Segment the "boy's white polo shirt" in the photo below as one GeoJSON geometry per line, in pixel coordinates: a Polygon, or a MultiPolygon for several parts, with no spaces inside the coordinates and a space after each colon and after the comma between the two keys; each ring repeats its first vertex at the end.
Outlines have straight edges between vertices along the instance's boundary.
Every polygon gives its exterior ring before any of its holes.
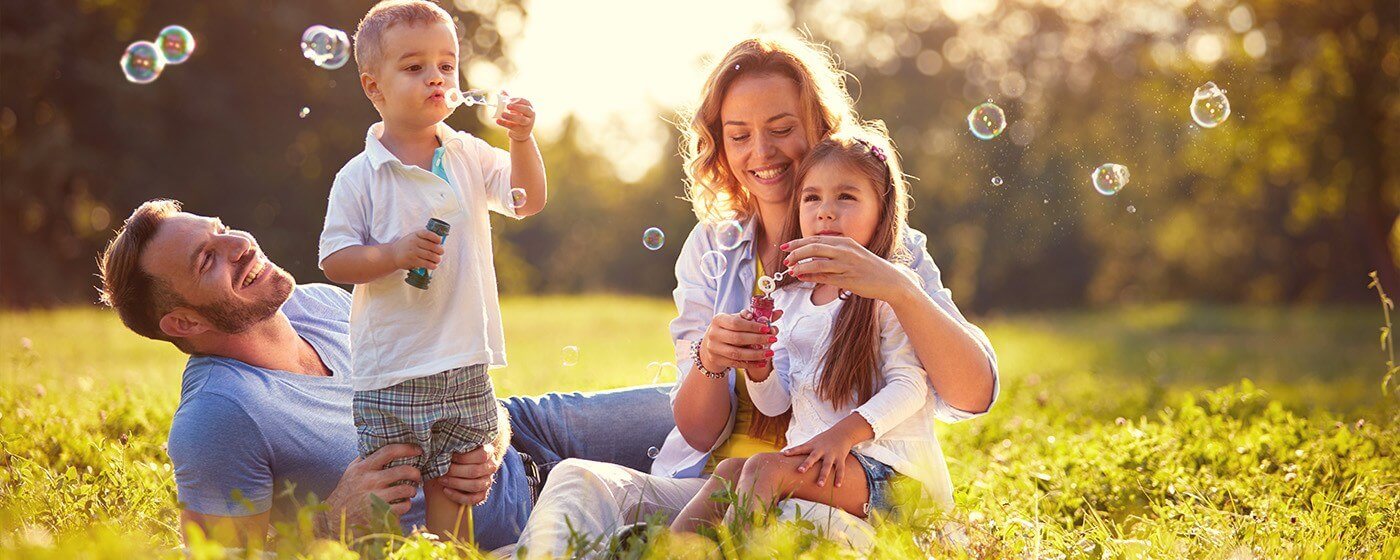
{"type": "Polygon", "coordinates": [[[398,271],[373,282],[354,286],[350,327],[352,386],[357,391],[377,389],[461,366],[487,364],[493,368],[506,365],[488,211],[519,218],[510,203],[510,153],[439,122],[437,135],[444,149],[443,166],[451,182],[445,182],[430,170],[403,163],[382,145],[383,122],[370,126],[365,151],[351,159],[337,174],[330,192],[325,224],[320,238],[318,263],[323,267],[326,257],[350,246],[387,244],[423,229],[431,217],[451,224],[443,258],[426,291],[404,283],[405,271],[398,271]]]}

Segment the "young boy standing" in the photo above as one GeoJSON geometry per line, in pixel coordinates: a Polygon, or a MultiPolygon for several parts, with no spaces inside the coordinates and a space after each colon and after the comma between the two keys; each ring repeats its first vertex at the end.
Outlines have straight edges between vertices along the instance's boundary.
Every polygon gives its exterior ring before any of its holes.
{"type": "Polygon", "coordinates": [[[360,23],[353,42],[362,88],[382,118],[367,134],[365,151],[350,160],[334,179],[319,245],[319,264],[331,281],[354,284],[350,331],[354,411],[361,457],[391,443],[413,443],[424,453],[400,463],[418,466],[425,481],[427,530],[439,534],[456,533],[460,509],[446,497],[436,479],[446,472],[454,453],[467,451],[495,438],[498,429],[496,400],[487,369],[506,364],[492,252],[488,210],[520,219],[544,208],[547,192],[544,167],[532,133],[535,114],[528,100],[513,99],[495,122],[509,131],[509,153],[443,123],[452,112],[445,100],[447,92],[458,87],[458,39],[452,19],[440,6],[423,0],[388,0],[373,6],[360,23]],[[425,289],[405,282],[403,270],[431,270],[432,280],[425,289]],[[446,238],[424,228],[431,218],[450,226],[446,238]]]}

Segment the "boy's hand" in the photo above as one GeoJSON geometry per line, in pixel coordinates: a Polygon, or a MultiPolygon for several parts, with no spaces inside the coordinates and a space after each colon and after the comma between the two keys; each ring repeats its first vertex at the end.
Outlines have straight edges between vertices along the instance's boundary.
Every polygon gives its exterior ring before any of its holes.
{"type": "Polygon", "coordinates": [[[442,237],[425,229],[420,229],[413,234],[403,236],[391,245],[395,265],[401,270],[411,270],[417,268],[436,269],[444,253],[444,249],[441,244],[442,237]]]}
{"type": "Polygon", "coordinates": [[[535,112],[530,101],[524,98],[510,98],[505,110],[496,120],[496,124],[507,129],[510,140],[522,142],[528,140],[531,136],[535,120],[535,112]]]}

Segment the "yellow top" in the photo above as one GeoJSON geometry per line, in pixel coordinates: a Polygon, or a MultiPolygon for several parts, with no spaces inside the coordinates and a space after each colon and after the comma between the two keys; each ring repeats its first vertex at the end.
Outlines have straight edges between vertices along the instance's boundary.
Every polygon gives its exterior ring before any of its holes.
{"type": "MultiPolygon", "coordinates": [[[[757,412],[749,395],[743,375],[746,375],[743,370],[738,370],[739,377],[735,381],[737,408],[733,429],[728,439],[722,443],[712,452],[703,472],[709,475],[721,460],[734,457],[746,458],[759,453],[781,451],[776,442],[748,435],[754,416],[757,412]]],[[[755,257],[756,279],[765,276],[761,259],[755,257]]],[[[756,284],[752,295],[762,295],[756,284]]]]}

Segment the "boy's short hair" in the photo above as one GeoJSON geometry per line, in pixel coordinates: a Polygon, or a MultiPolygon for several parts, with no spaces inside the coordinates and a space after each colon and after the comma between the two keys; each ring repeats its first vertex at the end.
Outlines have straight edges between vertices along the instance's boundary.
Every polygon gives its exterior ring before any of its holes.
{"type": "Polygon", "coordinates": [[[101,284],[99,301],[115,310],[124,324],[132,331],[147,338],[172,342],[182,350],[189,351],[181,340],[166,335],[160,328],[161,317],[176,307],[184,305],[183,299],[169,287],[165,281],[150,274],[141,267],[140,260],[148,244],[154,237],[161,223],[167,218],[181,211],[180,203],[174,200],[156,199],[144,203],[136,208],[103,252],[99,260],[101,284]]]}
{"type": "Polygon", "coordinates": [[[383,37],[390,27],[398,24],[421,25],[441,22],[446,24],[456,32],[456,26],[450,14],[437,4],[424,0],[383,0],[371,8],[359,23],[354,39],[354,55],[360,73],[367,73],[374,69],[384,55],[383,37]]]}

